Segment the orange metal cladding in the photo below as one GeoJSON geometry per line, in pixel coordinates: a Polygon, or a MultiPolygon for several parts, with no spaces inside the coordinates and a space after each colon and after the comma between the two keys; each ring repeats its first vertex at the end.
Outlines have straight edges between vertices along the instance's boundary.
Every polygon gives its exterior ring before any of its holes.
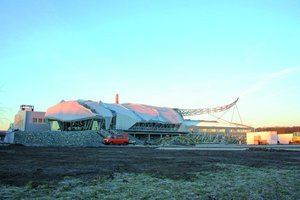
{"type": "Polygon", "coordinates": [[[69,101],[67,102],[63,102],[54,106],[50,108],[48,108],[46,115],[56,115],[73,116],[81,116],[90,117],[95,115],[88,109],[77,103],[79,102],[75,101],[69,101]]]}
{"type": "Polygon", "coordinates": [[[152,116],[157,116],[160,114],[157,111],[151,108],[146,107],[140,104],[127,104],[126,106],[128,107],[136,112],[149,115],[152,116]]]}
{"type": "Polygon", "coordinates": [[[116,104],[119,104],[119,96],[120,95],[116,94],[116,104]]]}
{"type": "Polygon", "coordinates": [[[129,111],[131,111],[129,109],[124,106],[120,104],[117,104],[117,106],[119,106],[129,111]]]}

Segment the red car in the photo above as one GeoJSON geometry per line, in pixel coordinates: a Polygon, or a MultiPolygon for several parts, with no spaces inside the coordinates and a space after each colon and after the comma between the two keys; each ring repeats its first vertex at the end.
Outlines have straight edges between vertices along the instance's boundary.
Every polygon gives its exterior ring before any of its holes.
{"type": "Polygon", "coordinates": [[[128,145],[129,141],[129,139],[127,135],[119,135],[113,134],[115,135],[111,135],[106,138],[103,139],[102,143],[107,144],[105,145],[113,144],[117,144],[122,145],[120,144],[128,145]]]}

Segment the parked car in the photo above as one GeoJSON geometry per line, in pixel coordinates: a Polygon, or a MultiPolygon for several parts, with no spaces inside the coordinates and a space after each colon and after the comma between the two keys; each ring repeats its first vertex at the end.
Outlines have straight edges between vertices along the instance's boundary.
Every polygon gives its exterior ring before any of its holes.
{"type": "Polygon", "coordinates": [[[108,136],[109,137],[103,139],[102,143],[107,144],[105,145],[116,144],[122,145],[121,144],[127,145],[129,144],[129,140],[128,135],[120,135],[115,134],[108,136]]]}

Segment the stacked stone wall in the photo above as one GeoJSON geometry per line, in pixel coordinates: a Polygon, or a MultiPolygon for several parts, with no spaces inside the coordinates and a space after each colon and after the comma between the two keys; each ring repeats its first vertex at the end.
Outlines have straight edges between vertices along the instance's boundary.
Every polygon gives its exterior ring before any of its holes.
{"type": "Polygon", "coordinates": [[[70,132],[64,131],[50,131],[36,132],[20,131],[16,131],[18,132],[14,132],[14,139],[13,143],[16,144],[22,144],[26,146],[103,146],[102,142],[103,136],[102,136],[100,131],[74,131],[70,132]]]}

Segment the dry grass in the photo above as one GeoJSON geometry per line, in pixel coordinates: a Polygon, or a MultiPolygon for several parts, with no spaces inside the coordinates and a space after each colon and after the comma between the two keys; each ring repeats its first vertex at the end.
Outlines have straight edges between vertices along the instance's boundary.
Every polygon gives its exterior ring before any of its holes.
{"type": "Polygon", "coordinates": [[[105,176],[100,176],[90,180],[65,177],[64,180],[36,186],[31,182],[22,187],[2,185],[0,189],[0,195],[1,199],[188,199],[192,200],[201,199],[270,199],[290,200],[300,198],[300,171],[293,168],[286,169],[270,168],[256,168],[233,165],[215,164],[214,171],[206,171],[188,174],[188,179],[184,179],[175,180],[164,177],[154,177],[148,174],[118,173],[105,176]]]}

